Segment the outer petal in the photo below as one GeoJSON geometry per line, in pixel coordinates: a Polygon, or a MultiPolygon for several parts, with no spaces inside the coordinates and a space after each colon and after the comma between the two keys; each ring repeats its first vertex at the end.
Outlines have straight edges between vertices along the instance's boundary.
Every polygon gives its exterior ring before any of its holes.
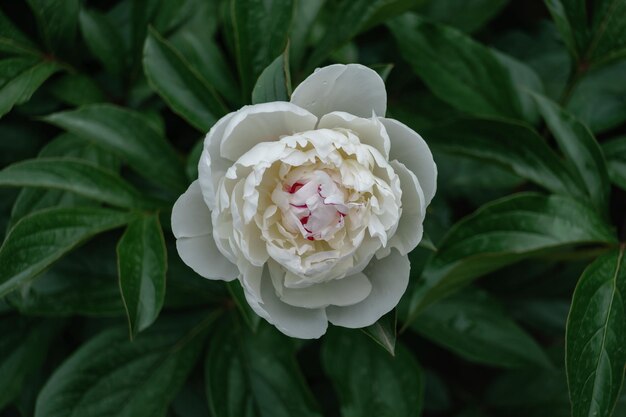
{"type": "Polygon", "coordinates": [[[174,205],[172,211],[171,224],[173,233],[176,238],[186,238],[206,235],[212,233],[211,214],[203,199],[198,179],[188,187],[187,191],[180,196],[174,205]]]}
{"type": "Polygon", "coordinates": [[[372,286],[368,278],[363,273],[358,273],[350,276],[321,283],[304,288],[281,288],[279,292],[279,298],[284,302],[293,306],[308,308],[317,308],[326,307],[330,305],[341,306],[347,306],[355,304],[365,299],[371,292],[372,286]]]}
{"type": "Polygon", "coordinates": [[[374,70],[359,64],[352,64],[346,65],[336,64],[317,69],[296,88],[291,97],[291,102],[309,111],[319,117],[334,111],[343,111],[361,117],[367,118],[372,116],[373,112],[377,115],[385,116],[387,99],[384,81],[374,70]]]}
{"type": "Polygon", "coordinates": [[[246,106],[234,114],[226,127],[220,146],[220,153],[222,157],[235,161],[242,155],[254,147],[258,143],[278,140],[282,136],[291,135],[295,133],[314,129],[318,119],[306,110],[288,102],[271,102],[256,105],[246,106]]]}
{"type": "Polygon", "coordinates": [[[390,160],[396,159],[401,162],[411,171],[415,174],[423,191],[427,207],[436,192],[437,168],[431,152],[426,143],[421,136],[407,126],[393,119],[379,118],[385,127],[389,136],[391,141],[390,160]]]}
{"type": "Polygon", "coordinates": [[[350,129],[359,137],[360,142],[374,147],[383,155],[388,159],[390,150],[390,139],[384,126],[377,118],[366,118],[358,117],[348,113],[336,111],[325,115],[319,120],[318,129],[325,128],[334,128],[336,127],[350,129]]]}
{"type": "Polygon", "coordinates": [[[205,201],[210,209],[213,210],[215,206],[216,192],[219,179],[224,175],[228,168],[232,165],[232,161],[227,160],[220,155],[220,145],[226,128],[229,122],[236,112],[233,112],[226,115],[216,122],[216,124],[211,128],[204,141],[203,151],[200,158],[198,168],[200,185],[205,201]]]}
{"type": "Polygon", "coordinates": [[[197,273],[205,278],[219,280],[230,281],[238,277],[239,272],[236,266],[220,253],[211,234],[208,234],[203,236],[177,239],[176,245],[179,255],[183,261],[197,273]]]}
{"type": "Polygon", "coordinates": [[[179,255],[183,261],[197,273],[205,278],[214,279],[219,279],[228,281],[236,278],[239,274],[237,267],[225,258],[218,249],[212,235],[211,214],[203,199],[198,180],[192,183],[184,194],[180,196],[173,207],[171,223],[173,233],[177,239],[176,244],[179,255]]]}
{"type": "MultiPolygon", "coordinates": [[[[284,303],[277,297],[267,267],[265,267],[259,281],[258,279],[250,278],[252,282],[256,281],[259,284],[257,288],[260,289],[261,301],[244,286],[244,293],[249,304],[254,311],[260,316],[265,319],[283,333],[289,336],[304,339],[312,339],[321,337],[326,331],[328,324],[324,309],[310,309],[294,307],[284,303]]],[[[253,283],[252,287],[257,287],[253,283]]]]}
{"type": "Polygon", "coordinates": [[[406,255],[416,247],[422,239],[423,233],[423,222],[426,207],[424,195],[416,176],[399,161],[395,160],[390,163],[398,175],[400,179],[402,190],[402,214],[400,218],[396,232],[390,241],[388,247],[393,247],[397,248],[401,255],[406,255]]]}
{"type": "Polygon", "coordinates": [[[381,317],[395,307],[406,290],[409,281],[410,265],[407,255],[400,255],[396,250],[392,250],[390,255],[380,260],[371,262],[369,266],[363,272],[369,277],[372,284],[372,291],[366,299],[354,305],[346,307],[329,306],[326,310],[329,321],[336,325],[351,328],[362,328],[373,324],[381,317]]]}

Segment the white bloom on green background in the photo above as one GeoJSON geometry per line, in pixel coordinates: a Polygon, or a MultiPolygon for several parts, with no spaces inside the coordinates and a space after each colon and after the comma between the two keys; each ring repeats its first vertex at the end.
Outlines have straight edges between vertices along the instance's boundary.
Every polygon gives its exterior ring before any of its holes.
{"type": "Polygon", "coordinates": [[[295,89],[290,102],[274,102],[247,106],[220,119],[207,134],[199,164],[199,176],[173,207],[172,224],[179,254],[185,263],[203,277],[228,281],[239,279],[249,304],[254,311],[287,335],[300,338],[317,338],[324,334],[329,322],[339,326],[359,328],[371,325],[396,306],[408,285],[410,266],[407,254],[421,241],[426,209],[436,190],[437,169],[428,146],[416,132],[396,120],[384,118],[386,110],[385,84],[375,71],[358,64],[328,66],[317,70],[295,89]]]}

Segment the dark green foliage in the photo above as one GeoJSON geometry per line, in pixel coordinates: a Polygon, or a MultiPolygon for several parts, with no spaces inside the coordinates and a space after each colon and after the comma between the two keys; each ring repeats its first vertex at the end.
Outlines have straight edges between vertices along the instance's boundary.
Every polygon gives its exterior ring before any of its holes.
{"type": "Polygon", "coordinates": [[[626,0],[115,0],[25,0],[0,3],[0,389],[0,417],[320,417],[626,417],[626,391],[623,386],[626,345],[626,0]],[[398,307],[361,331],[331,326],[321,340],[301,341],[283,335],[250,309],[240,284],[202,279],[179,259],[170,223],[172,205],[196,177],[205,135],[221,117],[245,105],[289,100],[293,89],[318,66],[356,61],[376,70],[386,82],[389,115],[421,133],[433,152],[439,174],[437,193],[426,214],[424,239],[412,254],[410,284],[398,307]]]}

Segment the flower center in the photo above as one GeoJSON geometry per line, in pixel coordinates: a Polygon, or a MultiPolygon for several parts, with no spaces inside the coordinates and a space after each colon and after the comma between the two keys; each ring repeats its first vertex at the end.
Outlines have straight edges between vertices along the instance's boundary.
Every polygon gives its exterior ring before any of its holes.
{"type": "Polygon", "coordinates": [[[283,185],[283,192],[278,205],[283,213],[283,224],[285,228],[293,233],[299,233],[309,241],[328,240],[339,230],[344,227],[344,218],[348,213],[350,204],[346,202],[346,191],[335,178],[336,174],[322,169],[297,169],[285,178],[286,182],[283,185]]]}

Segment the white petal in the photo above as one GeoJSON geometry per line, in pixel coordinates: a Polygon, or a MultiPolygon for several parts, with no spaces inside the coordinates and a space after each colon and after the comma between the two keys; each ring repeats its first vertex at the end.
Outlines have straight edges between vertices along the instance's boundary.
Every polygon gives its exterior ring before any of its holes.
{"type": "Polygon", "coordinates": [[[423,221],[425,214],[425,199],[421,187],[415,174],[406,168],[401,162],[395,160],[390,163],[400,179],[402,191],[402,213],[395,233],[389,242],[389,247],[396,247],[399,251],[401,255],[405,255],[414,249],[419,243],[423,235],[423,221]]]}
{"type": "Polygon", "coordinates": [[[336,127],[349,129],[355,133],[359,138],[360,142],[374,147],[383,155],[388,159],[390,148],[390,139],[383,124],[376,118],[366,118],[358,117],[348,113],[336,111],[325,115],[319,120],[318,129],[325,128],[336,128],[336,127]]]}
{"type": "Polygon", "coordinates": [[[259,302],[254,295],[244,288],[244,293],[249,304],[254,311],[260,316],[265,319],[283,333],[289,336],[304,339],[313,339],[321,337],[326,331],[328,323],[324,309],[310,309],[294,307],[283,303],[276,295],[269,274],[268,268],[265,267],[261,278],[260,287],[262,302],[259,302]]]}
{"type": "Polygon", "coordinates": [[[406,290],[408,284],[410,271],[410,264],[407,256],[400,255],[396,250],[392,250],[390,255],[380,260],[373,260],[363,272],[370,279],[372,286],[372,291],[366,299],[354,305],[345,307],[330,306],[326,310],[329,321],[336,325],[351,328],[362,328],[373,324],[381,317],[395,307],[406,290]]]}
{"type": "Polygon", "coordinates": [[[220,155],[220,145],[229,121],[237,112],[233,112],[226,115],[216,122],[205,137],[202,153],[199,162],[198,169],[200,186],[202,190],[203,196],[208,207],[213,210],[215,206],[215,202],[217,186],[221,177],[223,177],[228,168],[232,165],[232,161],[227,160],[220,155]]]}
{"type": "Polygon", "coordinates": [[[271,102],[242,107],[230,120],[225,130],[220,147],[220,153],[222,157],[235,161],[242,155],[261,142],[276,141],[282,136],[291,135],[295,133],[314,129],[318,119],[306,110],[287,102],[271,102]]]}
{"type": "Polygon", "coordinates": [[[208,234],[203,236],[177,239],[176,245],[179,255],[183,261],[197,273],[205,278],[219,280],[230,281],[236,278],[239,274],[237,267],[221,254],[216,245],[212,235],[208,234]]]}
{"type": "Polygon", "coordinates": [[[178,199],[174,205],[172,211],[171,224],[173,233],[176,238],[193,237],[210,234],[212,230],[211,221],[211,214],[203,199],[198,180],[195,180],[188,188],[178,199]]]}
{"type": "Polygon", "coordinates": [[[371,292],[372,286],[368,278],[363,273],[358,273],[353,275],[346,277],[316,284],[306,288],[289,288],[283,287],[280,299],[287,304],[294,306],[308,308],[315,308],[326,307],[330,305],[341,306],[347,306],[355,304],[365,299],[371,292]]]}
{"type": "Polygon", "coordinates": [[[420,135],[407,126],[393,119],[379,118],[385,127],[389,136],[391,141],[390,160],[396,159],[401,162],[411,171],[415,174],[423,191],[427,207],[436,192],[437,168],[431,152],[426,143],[420,135]]]}
{"type": "Polygon", "coordinates": [[[309,111],[319,117],[334,111],[343,111],[361,117],[367,118],[372,116],[373,112],[377,115],[385,116],[387,99],[384,81],[374,70],[359,64],[352,64],[346,65],[336,64],[317,69],[296,88],[291,97],[291,102],[309,111]]]}

